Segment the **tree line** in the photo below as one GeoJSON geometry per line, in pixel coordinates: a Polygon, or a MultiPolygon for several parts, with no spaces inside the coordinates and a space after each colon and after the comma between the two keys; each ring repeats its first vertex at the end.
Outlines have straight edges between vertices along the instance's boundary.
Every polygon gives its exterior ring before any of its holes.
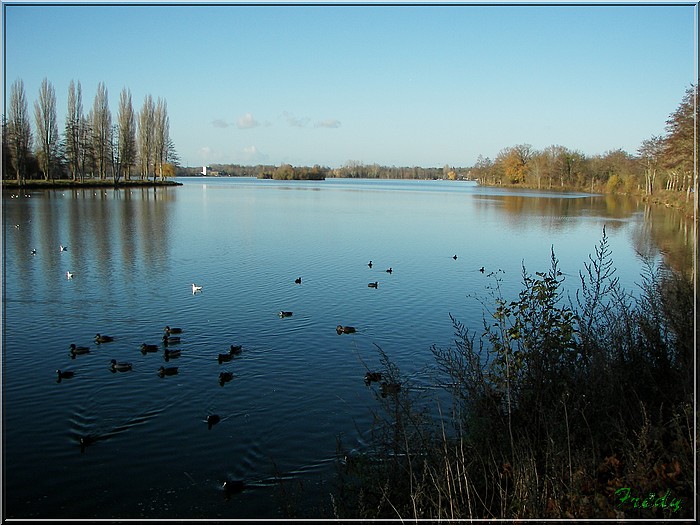
{"type": "Polygon", "coordinates": [[[471,177],[484,184],[525,186],[544,189],[573,189],[608,192],[641,193],[651,195],[659,188],[681,192],[685,191],[687,200],[694,183],[694,152],[698,148],[697,119],[700,114],[695,103],[697,95],[697,84],[689,86],[676,110],[667,118],[665,135],[651,137],[643,141],[634,155],[619,149],[609,151],[601,155],[587,156],[580,152],[556,144],[541,150],[536,150],[529,144],[521,144],[502,149],[494,160],[480,156],[469,171],[471,177]]]}
{"type": "Polygon", "coordinates": [[[166,101],[160,97],[155,101],[150,93],[146,96],[140,110],[135,112],[130,90],[124,87],[120,94],[115,124],[108,102],[108,91],[104,83],[99,83],[92,106],[86,114],[83,105],[81,83],[71,80],[68,90],[66,117],[62,135],[59,131],[57,116],[55,88],[45,77],[34,105],[34,127],[32,124],[23,79],[18,79],[11,85],[8,112],[2,119],[3,178],[21,182],[42,177],[46,180],[65,179],[80,181],[87,179],[113,179],[115,184],[120,180],[137,176],[141,179],[174,176],[178,157],[169,134],[169,119],[166,101]]]}

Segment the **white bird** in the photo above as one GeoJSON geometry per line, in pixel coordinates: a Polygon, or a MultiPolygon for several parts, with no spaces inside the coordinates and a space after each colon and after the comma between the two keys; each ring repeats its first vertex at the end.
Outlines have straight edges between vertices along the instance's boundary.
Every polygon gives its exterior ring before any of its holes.
{"type": "Polygon", "coordinates": [[[197,292],[202,290],[202,286],[199,286],[193,283],[192,286],[192,291],[194,295],[197,292]]]}
{"type": "Polygon", "coordinates": [[[72,279],[72,278],[74,274],[69,271],[66,272],[67,279],[72,279]]]}

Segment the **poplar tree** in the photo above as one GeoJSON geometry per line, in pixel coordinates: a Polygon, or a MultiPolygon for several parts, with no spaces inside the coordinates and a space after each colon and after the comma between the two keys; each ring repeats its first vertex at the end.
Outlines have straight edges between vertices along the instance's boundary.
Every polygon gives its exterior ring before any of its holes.
{"type": "Polygon", "coordinates": [[[83,113],[81,84],[78,81],[77,86],[71,79],[68,92],[68,107],[65,126],[65,149],[70,173],[73,180],[77,180],[79,172],[82,181],[81,164],[81,146],[83,139],[81,135],[82,129],[83,113]]]}
{"type": "MultiPolygon", "coordinates": [[[[158,174],[163,180],[163,164],[167,161],[167,157],[169,145],[169,118],[167,112],[167,103],[159,97],[157,101],[154,118],[155,129],[154,130],[154,147],[155,161],[158,174]]],[[[154,169],[154,181],[156,176],[154,169]]]]}
{"type": "Polygon", "coordinates": [[[10,92],[10,103],[7,126],[9,148],[12,159],[12,163],[18,182],[23,182],[27,177],[29,155],[32,144],[32,135],[28,112],[28,108],[23,80],[19,79],[12,84],[10,92]]]}
{"type": "Polygon", "coordinates": [[[111,161],[111,146],[112,142],[111,135],[112,131],[111,114],[108,104],[108,93],[104,83],[99,83],[93,106],[92,119],[92,127],[93,147],[97,173],[100,179],[105,179],[107,175],[107,169],[111,161]]]}
{"type": "Polygon", "coordinates": [[[45,179],[48,180],[52,178],[52,169],[55,164],[58,157],[59,147],[59,137],[56,113],[56,98],[55,91],[51,83],[44,77],[40,87],[38,100],[34,104],[38,146],[37,156],[45,179]]]}
{"type": "Polygon", "coordinates": [[[154,162],[155,126],[155,107],[152,96],[149,93],[145,98],[142,108],[138,116],[138,144],[140,164],[141,178],[148,178],[150,166],[154,162]]]}
{"type": "MultiPolygon", "coordinates": [[[[131,177],[131,168],[135,165],[137,152],[136,145],[136,119],[133,108],[131,92],[125,87],[120,94],[120,98],[118,116],[118,127],[117,131],[118,135],[117,146],[121,175],[128,179],[131,177]]],[[[115,172],[115,178],[119,177],[115,172]]]]}

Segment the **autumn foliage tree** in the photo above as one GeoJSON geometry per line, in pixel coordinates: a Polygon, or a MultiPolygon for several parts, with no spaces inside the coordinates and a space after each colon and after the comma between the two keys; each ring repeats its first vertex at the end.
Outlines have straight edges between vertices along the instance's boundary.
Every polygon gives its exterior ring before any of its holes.
{"type": "Polygon", "coordinates": [[[685,95],[675,112],[671,114],[666,123],[666,134],[662,157],[662,163],[668,174],[667,189],[682,191],[691,187],[693,180],[695,154],[698,150],[697,120],[700,115],[700,111],[696,103],[697,99],[697,83],[686,89],[685,95]]]}

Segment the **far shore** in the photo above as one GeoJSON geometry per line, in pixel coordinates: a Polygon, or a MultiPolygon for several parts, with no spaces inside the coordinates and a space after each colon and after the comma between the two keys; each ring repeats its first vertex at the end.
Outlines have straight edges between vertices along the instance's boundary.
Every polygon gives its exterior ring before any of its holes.
{"type": "Polygon", "coordinates": [[[181,186],[182,182],[168,180],[123,179],[115,182],[111,179],[89,179],[83,180],[59,179],[47,180],[33,179],[20,182],[16,180],[2,180],[2,189],[48,189],[87,188],[114,188],[137,187],[156,187],[181,186]]]}

